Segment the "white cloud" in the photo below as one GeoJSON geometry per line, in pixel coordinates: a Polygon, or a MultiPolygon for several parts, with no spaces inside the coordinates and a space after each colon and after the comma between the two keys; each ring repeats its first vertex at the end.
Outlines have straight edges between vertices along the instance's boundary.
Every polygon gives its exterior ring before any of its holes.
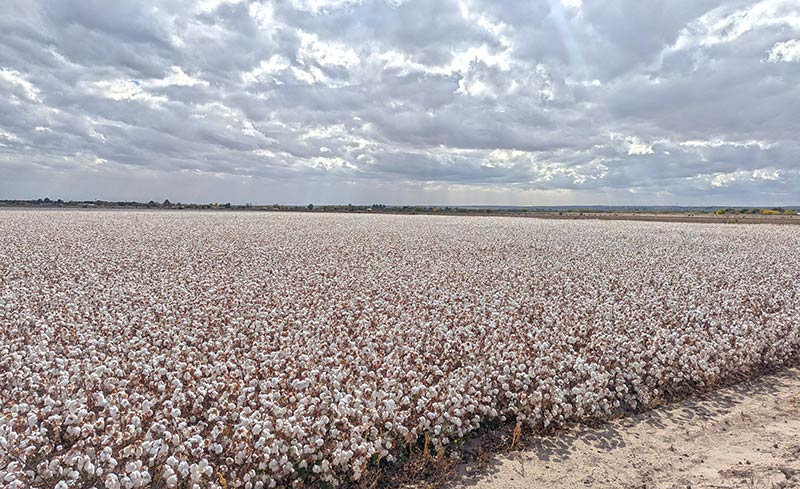
{"type": "Polygon", "coordinates": [[[83,83],[82,87],[85,92],[89,94],[118,101],[124,101],[128,100],[144,102],[152,106],[158,106],[167,101],[167,97],[158,95],[153,95],[145,90],[141,83],[135,80],[116,79],[112,80],[102,80],[91,82],[83,83]]]}
{"type": "Polygon", "coordinates": [[[712,176],[710,180],[711,187],[725,187],[729,186],[735,182],[749,177],[751,175],[749,173],[742,171],[736,171],[738,172],[724,173],[718,173],[712,176]]]}
{"type": "Polygon", "coordinates": [[[782,172],[780,170],[773,168],[760,168],[753,171],[752,176],[753,179],[761,180],[780,181],[782,172]]]}
{"type": "Polygon", "coordinates": [[[739,4],[731,2],[725,3],[703,15],[684,28],[675,43],[673,48],[682,49],[693,45],[706,46],[711,46],[723,43],[729,43],[754,30],[772,27],[787,27],[794,30],[800,30],[800,11],[795,0],[763,0],[738,8],[730,8],[739,4]]]}
{"type": "Polygon", "coordinates": [[[627,155],[648,155],[654,153],[653,146],[652,144],[648,144],[642,141],[635,137],[626,137],[627,151],[627,155]]]}
{"type": "Polygon", "coordinates": [[[131,100],[144,102],[152,106],[159,106],[168,101],[167,96],[151,92],[155,89],[174,86],[190,87],[199,86],[210,86],[207,81],[192,77],[185,73],[180,66],[171,66],[163,77],[139,80],[124,79],[101,80],[90,82],[83,82],[81,85],[84,91],[89,94],[118,101],[131,100]]]}
{"type": "Polygon", "coordinates": [[[9,144],[12,143],[20,142],[19,138],[15,135],[11,133],[0,128],[0,146],[5,147],[9,147],[9,144]]]}
{"type": "Polygon", "coordinates": [[[362,2],[362,0],[290,0],[293,5],[298,9],[312,12],[317,14],[323,12],[330,11],[358,4],[362,2]]]}
{"type": "Polygon", "coordinates": [[[207,86],[210,84],[205,80],[192,77],[186,74],[180,66],[171,66],[165,78],[146,80],[139,84],[148,87],[182,86],[192,87],[198,85],[203,86],[207,86]]]}
{"type": "Polygon", "coordinates": [[[648,143],[642,138],[638,136],[626,136],[619,133],[613,132],[609,135],[612,141],[618,148],[620,144],[628,156],[634,156],[649,155],[654,153],[653,142],[648,143]]]}
{"type": "MultiPolygon", "coordinates": [[[[157,182],[176,182],[184,175],[225,177],[227,197],[206,189],[191,198],[233,201],[247,191],[249,201],[298,198],[302,201],[362,202],[393,197],[376,188],[396,189],[395,203],[442,202],[476,196],[508,204],[566,203],[601,198],[604,203],[656,202],[677,203],[791,200],[800,178],[798,71],[800,11],[796,0],[698,2],[694,0],[613,1],[602,5],[576,0],[537,2],[498,2],[475,0],[245,2],[237,0],[153,1],[149,9],[118,1],[101,10],[79,4],[31,0],[15,21],[30,28],[6,30],[0,48],[0,161],[14,163],[16,184],[10,184],[9,165],[0,165],[0,194],[41,186],[42,174],[24,168],[52,169],[47,178],[60,178],[88,160],[99,183],[120,167],[157,182]],[[281,193],[290,187],[304,192],[281,193]]],[[[108,189],[97,183],[95,193],[108,189]]]]}
{"type": "Polygon", "coordinates": [[[41,102],[39,90],[30,82],[19,71],[2,68],[0,71],[0,82],[20,88],[25,97],[34,102],[41,102]]]}
{"type": "Polygon", "coordinates": [[[768,60],[773,63],[784,62],[800,62],[800,39],[794,39],[776,43],[768,53],[768,60]]]}
{"type": "Polygon", "coordinates": [[[741,148],[756,147],[760,149],[768,149],[772,146],[770,142],[763,140],[751,140],[743,141],[725,140],[716,138],[709,140],[688,140],[678,143],[682,146],[689,148],[718,148],[726,146],[741,148]]]}

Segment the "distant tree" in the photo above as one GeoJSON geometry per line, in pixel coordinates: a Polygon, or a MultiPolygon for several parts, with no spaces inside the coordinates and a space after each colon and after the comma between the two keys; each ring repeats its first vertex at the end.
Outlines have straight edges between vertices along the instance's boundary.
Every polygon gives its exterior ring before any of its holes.
{"type": "Polygon", "coordinates": [[[229,209],[231,208],[231,203],[225,203],[224,206],[224,208],[229,209]]]}
{"type": "Polygon", "coordinates": [[[51,203],[51,200],[47,197],[45,197],[43,201],[45,203],[51,203]]]}
{"type": "Polygon", "coordinates": [[[717,209],[714,214],[721,215],[725,213],[725,210],[723,209],[717,209]]]}
{"type": "Polygon", "coordinates": [[[312,211],[314,209],[314,205],[311,203],[310,202],[307,206],[307,210],[310,211],[312,211]]]}

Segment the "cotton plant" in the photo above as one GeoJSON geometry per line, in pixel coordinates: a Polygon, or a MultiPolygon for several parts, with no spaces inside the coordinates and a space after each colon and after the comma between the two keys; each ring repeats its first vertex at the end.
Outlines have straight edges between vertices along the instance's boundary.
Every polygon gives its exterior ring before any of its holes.
{"type": "Polygon", "coordinates": [[[0,482],[3,487],[268,487],[356,484],[381,461],[393,463],[423,440],[434,450],[444,450],[488,424],[513,421],[530,430],[546,430],[565,423],[606,419],[795,361],[800,348],[800,234],[793,226],[561,221],[519,218],[158,212],[2,211],[0,253],[0,482]]]}

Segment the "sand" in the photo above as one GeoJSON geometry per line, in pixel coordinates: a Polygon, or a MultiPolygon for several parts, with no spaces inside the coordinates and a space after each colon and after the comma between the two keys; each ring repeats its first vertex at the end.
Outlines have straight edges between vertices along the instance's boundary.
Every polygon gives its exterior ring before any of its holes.
{"type": "Polygon", "coordinates": [[[460,466],[458,478],[449,488],[470,487],[485,489],[559,488],[716,488],[800,488],[800,369],[788,369],[777,374],[765,376],[755,381],[719,390],[702,397],[611,422],[597,427],[573,426],[559,436],[527,437],[525,449],[493,457],[488,466],[460,466]]]}

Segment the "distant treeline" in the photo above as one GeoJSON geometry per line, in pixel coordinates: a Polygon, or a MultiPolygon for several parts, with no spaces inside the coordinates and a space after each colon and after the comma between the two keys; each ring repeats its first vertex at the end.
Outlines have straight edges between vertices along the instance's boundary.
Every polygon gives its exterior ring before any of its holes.
{"type": "Polygon", "coordinates": [[[54,200],[45,198],[34,200],[0,200],[0,207],[53,207],[76,208],[178,209],[231,210],[301,212],[377,212],[404,213],[461,213],[465,214],[510,213],[523,213],[533,211],[528,208],[495,208],[432,206],[388,206],[384,204],[360,205],[319,205],[309,204],[300,206],[275,204],[267,205],[222,203],[191,203],[173,202],[166,200],[162,202],[112,201],[95,200],[91,201],[64,201],[60,199],[54,200]]]}
{"type": "Polygon", "coordinates": [[[304,205],[276,205],[217,203],[185,203],[166,200],[162,202],[112,201],[99,200],[85,201],[65,200],[59,199],[53,200],[47,197],[41,199],[31,200],[0,200],[0,207],[97,208],[126,209],[189,209],[212,210],[278,211],[287,212],[341,212],[359,213],[374,212],[412,214],[444,214],[483,215],[490,214],[515,215],[532,213],[569,214],[650,213],[669,214],[686,213],[709,214],[758,214],[771,215],[796,213],[795,209],[782,207],[764,208],[746,208],[742,207],[718,209],[714,207],[648,206],[637,207],[631,206],[558,206],[544,207],[488,206],[395,206],[383,204],[361,205],[315,205],[311,203],[304,205]]]}
{"type": "Polygon", "coordinates": [[[798,212],[791,208],[775,207],[771,208],[733,208],[717,209],[714,213],[718,215],[731,214],[751,214],[774,215],[779,215],[783,214],[788,215],[796,214],[798,212]]]}

